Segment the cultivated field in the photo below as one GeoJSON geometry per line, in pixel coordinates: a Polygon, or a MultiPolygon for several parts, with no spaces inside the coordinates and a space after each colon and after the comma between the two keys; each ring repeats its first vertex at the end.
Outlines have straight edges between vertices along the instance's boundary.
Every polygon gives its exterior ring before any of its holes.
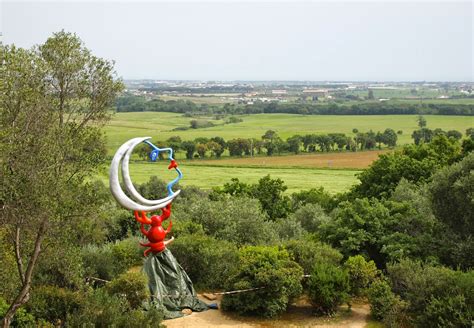
{"type": "MultiPolygon", "coordinates": [[[[151,112],[116,114],[105,129],[108,140],[108,151],[111,156],[119,146],[128,139],[139,136],[151,136],[154,141],[163,141],[172,136],[179,135],[184,141],[200,137],[209,137],[220,136],[228,140],[234,138],[260,138],[266,130],[274,129],[283,139],[295,134],[342,132],[353,136],[352,129],[381,131],[389,127],[397,131],[402,129],[403,133],[399,138],[399,144],[411,143],[410,134],[417,128],[416,115],[330,116],[308,116],[285,114],[263,114],[242,116],[243,122],[236,124],[228,124],[202,129],[192,129],[184,131],[171,131],[177,127],[188,126],[191,119],[180,114],[151,112]]],[[[289,188],[290,192],[322,186],[331,193],[343,192],[358,182],[356,174],[376,159],[380,151],[368,151],[366,152],[355,152],[291,155],[269,157],[239,158],[225,158],[218,160],[199,160],[185,161],[183,152],[178,152],[177,156],[186,177],[182,180],[182,185],[195,185],[205,189],[220,186],[237,176],[241,181],[254,183],[263,176],[269,174],[274,178],[281,178],[289,188]]],[[[166,163],[153,163],[137,162],[131,164],[131,173],[135,183],[145,183],[153,174],[169,180],[175,176],[166,170],[166,163]]],[[[473,117],[449,116],[435,116],[427,115],[428,128],[441,128],[445,130],[455,129],[463,132],[474,125],[473,117]]],[[[108,173],[103,171],[102,177],[105,181],[108,173]]],[[[212,121],[216,124],[222,124],[222,121],[212,121]]]]}
{"type": "MultiPolygon", "coordinates": [[[[417,128],[416,115],[381,115],[359,116],[329,115],[311,115],[307,116],[290,114],[261,114],[241,116],[243,123],[221,125],[223,121],[211,121],[218,126],[201,129],[192,129],[184,131],[171,131],[176,127],[188,127],[191,118],[185,117],[181,114],[152,112],[142,112],[140,113],[116,113],[105,129],[108,139],[108,146],[110,155],[125,141],[135,136],[151,136],[155,140],[165,140],[172,136],[180,136],[184,141],[198,137],[209,137],[220,136],[227,140],[234,138],[260,138],[269,129],[275,130],[281,137],[285,138],[297,134],[303,135],[313,133],[318,134],[340,132],[353,136],[352,129],[356,128],[360,131],[382,131],[389,127],[396,131],[402,130],[403,134],[399,136],[398,144],[412,143],[411,134],[417,128]]],[[[449,116],[425,115],[429,129],[441,128],[447,130],[454,129],[464,133],[467,128],[474,126],[474,118],[467,116],[449,116]]]]}
{"type": "Polygon", "coordinates": [[[340,169],[363,169],[367,167],[382,154],[388,152],[387,150],[371,151],[353,152],[306,154],[266,157],[268,156],[237,158],[228,158],[208,160],[196,160],[192,161],[193,165],[218,166],[242,167],[279,168],[317,168],[340,169]]]}

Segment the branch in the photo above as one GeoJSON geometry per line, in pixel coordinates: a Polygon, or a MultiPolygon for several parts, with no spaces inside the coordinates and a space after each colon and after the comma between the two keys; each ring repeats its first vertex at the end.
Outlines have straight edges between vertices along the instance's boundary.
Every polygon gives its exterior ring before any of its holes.
{"type": "Polygon", "coordinates": [[[24,284],[25,280],[24,270],[21,256],[20,245],[20,227],[18,226],[16,227],[14,243],[15,247],[15,255],[18,268],[18,270],[22,284],[24,284]]]}

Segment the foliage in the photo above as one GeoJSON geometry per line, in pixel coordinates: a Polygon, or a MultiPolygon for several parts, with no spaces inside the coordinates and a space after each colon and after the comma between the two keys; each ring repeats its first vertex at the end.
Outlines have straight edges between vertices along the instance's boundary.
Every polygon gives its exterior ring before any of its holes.
{"type": "Polygon", "coordinates": [[[395,295],[392,291],[390,285],[386,279],[380,278],[373,282],[368,290],[368,299],[371,311],[371,315],[374,319],[382,321],[389,327],[404,327],[407,320],[404,313],[408,304],[401,300],[399,296],[395,295]]]}
{"type": "MultiPolygon", "coordinates": [[[[11,323],[11,326],[20,328],[33,327],[35,326],[35,319],[33,315],[25,310],[25,308],[21,307],[23,308],[19,308],[15,314],[11,323]]],[[[0,318],[4,317],[9,307],[8,303],[1,296],[0,298],[0,318]]]]}
{"type": "Polygon", "coordinates": [[[222,301],[222,306],[224,310],[234,310],[241,314],[248,314],[267,317],[273,317],[285,311],[291,300],[298,296],[302,292],[301,281],[301,276],[304,272],[299,265],[291,260],[288,253],[284,250],[279,250],[275,247],[250,246],[242,248],[239,252],[239,259],[236,272],[230,276],[227,285],[227,290],[233,290],[264,287],[263,289],[250,292],[243,294],[237,294],[225,295],[222,301]]]}
{"type": "Polygon", "coordinates": [[[474,305],[474,271],[463,272],[442,267],[438,267],[408,260],[402,260],[401,262],[389,265],[387,269],[393,287],[393,291],[400,296],[402,300],[407,302],[408,306],[406,311],[414,325],[424,327],[424,326],[455,327],[466,327],[470,325],[473,318],[472,309],[474,305]]]}
{"type": "Polygon", "coordinates": [[[358,176],[361,182],[353,188],[353,192],[356,197],[374,197],[379,198],[388,197],[393,190],[402,178],[412,182],[426,182],[435,171],[442,166],[452,163],[460,154],[461,149],[459,144],[456,140],[448,138],[444,136],[440,136],[433,139],[430,143],[426,144],[405,146],[403,150],[388,154],[382,154],[377,161],[373,162],[372,165],[358,176]]]}
{"type": "Polygon", "coordinates": [[[458,163],[440,170],[434,175],[432,181],[429,185],[430,196],[434,215],[457,234],[463,237],[473,236],[474,232],[474,223],[472,219],[474,216],[474,205],[473,201],[474,193],[474,153],[471,153],[458,163]]]}
{"type": "Polygon", "coordinates": [[[131,309],[138,309],[142,303],[142,302],[146,300],[148,294],[146,286],[147,284],[147,278],[143,273],[139,272],[128,272],[121,274],[106,285],[106,291],[112,295],[124,296],[128,302],[131,309]]]}
{"type": "Polygon", "coordinates": [[[238,178],[232,178],[230,183],[225,183],[222,189],[218,188],[214,189],[212,197],[217,198],[219,194],[228,194],[234,196],[246,196],[258,199],[262,208],[268,215],[270,219],[282,218],[287,217],[290,210],[290,202],[289,197],[283,194],[287,188],[283,181],[278,178],[273,180],[268,174],[260,179],[257,184],[250,185],[245,183],[240,182],[238,178]]]}
{"type": "Polygon", "coordinates": [[[136,236],[100,246],[90,245],[82,248],[81,253],[83,263],[86,277],[92,277],[106,280],[110,280],[129,269],[130,267],[142,264],[143,260],[143,255],[142,250],[138,244],[139,240],[136,236]]]}
{"type": "Polygon", "coordinates": [[[75,292],[70,290],[53,286],[39,286],[33,288],[31,301],[27,303],[27,308],[30,313],[32,313],[37,320],[42,319],[49,322],[60,322],[64,323],[69,313],[73,313],[79,310],[83,304],[83,297],[79,292],[75,292]]]}
{"type": "Polygon", "coordinates": [[[231,243],[226,241],[220,241],[208,236],[199,233],[195,234],[183,235],[176,239],[169,247],[176,258],[196,286],[206,289],[223,289],[225,284],[225,280],[235,268],[238,258],[237,247],[231,243]]]}
{"type": "Polygon", "coordinates": [[[348,258],[344,264],[344,266],[347,270],[349,275],[350,281],[350,291],[351,295],[358,296],[364,295],[366,290],[374,281],[378,275],[378,271],[374,262],[372,261],[366,261],[363,256],[357,255],[348,258]]]}
{"type": "Polygon", "coordinates": [[[346,270],[339,267],[333,264],[327,263],[316,263],[314,266],[308,281],[308,294],[313,305],[318,312],[328,314],[334,313],[339,305],[348,300],[350,287],[349,282],[349,276],[346,270]]]}
{"type": "Polygon", "coordinates": [[[95,212],[102,200],[95,197],[93,186],[86,182],[104,160],[106,150],[103,136],[99,129],[109,117],[109,108],[115,97],[123,88],[122,83],[116,79],[113,63],[92,55],[76,35],[62,31],[54,34],[44,44],[29,50],[8,46],[2,46],[2,91],[0,97],[2,134],[0,142],[1,148],[2,201],[3,209],[1,225],[20,236],[13,239],[21,253],[17,261],[20,267],[19,278],[23,283],[13,305],[4,318],[7,325],[16,308],[27,302],[34,270],[23,269],[29,265],[34,269],[41,252],[41,245],[55,239],[65,226],[75,226],[95,212]]]}
{"type": "Polygon", "coordinates": [[[303,228],[308,232],[313,233],[318,233],[321,224],[327,223],[330,219],[328,215],[325,212],[320,205],[316,204],[306,204],[298,209],[292,216],[296,221],[300,223],[303,228]]]}
{"type": "Polygon", "coordinates": [[[292,216],[286,218],[280,218],[273,221],[271,225],[279,240],[285,240],[298,239],[302,237],[306,232],[298,221],[292,216]]]}
{"type": "Polygon", "coordinates": [[[272,223],[267,221],[265,216],[262,212],[257,200],[244,197],[232,197],[213,201],[206,199],[195,199],[191,201],[184,206],[175,207],[175,216],[180,218],[180,220],[187,220],[195,223],[201,225],[205,233],[218,239],[232,242],[238,245],[244,245],[269,244],[275,242],[277,238],[272,223]]]}
{"type": "Polygon", "coordinates": [[[333,205],[333,197],[326,191],[325,191],[323,187],[318,188],[312,188],[308,190],[304,190],[296,192],[291,195],[292,203],[292,208],[294,212],[301,207],[307,204],[317,204],[326,210],[332,209],[333,205]]]}
{"type": "Polygon", "coordinates": [[[157,309],[149,309],[148,311],[138,310],[131,310],[128,305],[128,302],[123,298],[114,295],[110,295],[102,288],[98,289],[90,292],[87,296],[81,309],[68,315],[67,322],[67,327],[100,327],[98,328],[114,327],[123,328],[134,327],[138,328],[143,327],[162,327],[161,323],[163,316],[157,309]]]}
{"type": "Polygon", "coordinates": [[[283,245],[283,248],[288,251],[294,261],[298,263],[303,269],[305,274],[310,274],[316,262],[317,263],[327,263],[335,265],[339,265],[343,257],[341,253],[327,244],[311,240],[309,237],[305,239],[293,240],[286,241],[283,245]]]}

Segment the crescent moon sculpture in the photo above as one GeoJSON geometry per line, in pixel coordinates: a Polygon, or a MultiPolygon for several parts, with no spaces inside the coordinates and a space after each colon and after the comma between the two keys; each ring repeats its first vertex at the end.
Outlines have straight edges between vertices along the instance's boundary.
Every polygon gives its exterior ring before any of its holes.
{"type": "MultiPolygon", "coordinates": [[[[169,195],[163,199],[153,200],[149,200],[140,195],[133,185],[129,173],[129,160],[134,148],[143,141],[159,151],[164,149],[159,149],[149,142],[150,137],[142,137],[140,138],[134,138],[129,140],[119,147],[113,158],[110,169],[109,179],[111,192],[118,203],[125,208],[136,211],[143,211],[148,212],[163,208],[172,202],[175,197],[180,193],[180,190],[173,192],[171,187],[181,178],[182,174],[179,169],[175,168],[178,173],[178,178],[169,183],[167,188],[169,195]],[[121,188],[119,178],[119,165],[122,160],[122,175],[127,192],[135,199],[135,201],[129,198],[121,188]]],[[[170,159],[173,160],[172,155],[172,150],[170,149],[170,159]]]]}

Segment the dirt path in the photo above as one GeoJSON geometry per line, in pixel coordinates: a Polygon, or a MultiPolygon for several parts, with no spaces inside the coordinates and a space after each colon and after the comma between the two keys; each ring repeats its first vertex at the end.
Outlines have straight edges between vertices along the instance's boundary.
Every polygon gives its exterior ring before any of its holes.
{"type": "MultiPolygon", "coordinates": [[[[200,313],[196,313],[180,318],[163,321],[167,328],[199,328],[204,327],[235,328],[287,328],[307,327],[330,328],[340,328],[344,327],[355,328],[362,328],[366,326],[368,316],[370,311],[368,304],[353,304],[351,312],[346,308],[342,308],[338,315],[333,318],[323,317],[317,317],[313,314],[312,309],[305,301],[291,305],[287,313],[276,319],[261,319],[237,316],[237,315],[226,313],[220,310],[210,310],[200,313]]],[[[218,299],[216,303],[221,303],[218,299]]],[[[208,300],[202,299],[209,303],[208,300]]]]}

